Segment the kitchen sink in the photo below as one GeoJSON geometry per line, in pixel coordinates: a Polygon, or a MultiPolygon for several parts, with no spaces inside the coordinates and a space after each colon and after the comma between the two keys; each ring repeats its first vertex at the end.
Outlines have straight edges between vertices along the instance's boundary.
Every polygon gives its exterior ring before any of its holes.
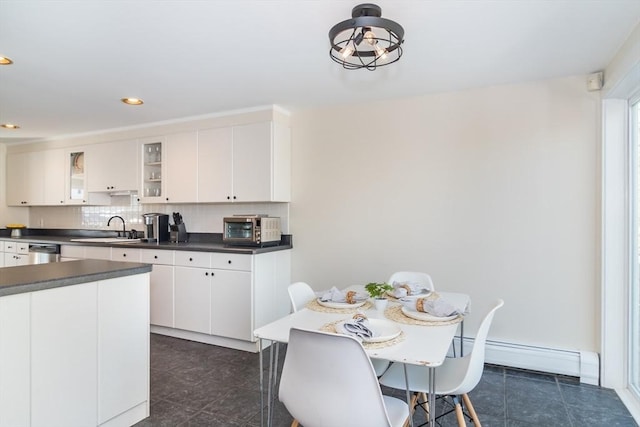
{"type": "Polygon", "coordinates": [[[69,240],[73,242],[98,243],[138,243],[142,240],[140,239],[116,238],[112,237],[110,238],[74,238],[69,240]]]}

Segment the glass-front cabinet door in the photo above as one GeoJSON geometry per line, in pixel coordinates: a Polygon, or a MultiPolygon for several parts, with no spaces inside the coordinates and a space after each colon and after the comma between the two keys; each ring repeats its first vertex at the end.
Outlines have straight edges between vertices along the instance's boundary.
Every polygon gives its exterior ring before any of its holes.
{"type": "Polygon", "coordinates": [[[164,169],[163,166],[163,139],[154,139],[152,140],[146,140],[141,143],[142,156],[141,156],[143,164],[142,169],[141,192],[140,196],[141,202],[151,203],[160,201],[164,195],[163,176],[164,169]]]}
{"type": "Polygon", "coordinates": [[[67,169],[66,204],[84,204],[87,200],[85,166],[84,162],[85,158],[85,154],[84,150],[78,150],[69,152],[67,169]]]}

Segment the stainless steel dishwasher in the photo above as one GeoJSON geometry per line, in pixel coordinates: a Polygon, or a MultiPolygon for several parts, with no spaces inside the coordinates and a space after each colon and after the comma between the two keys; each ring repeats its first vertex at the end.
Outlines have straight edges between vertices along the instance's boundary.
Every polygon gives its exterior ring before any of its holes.
{"type": "Polygon", "coordinates": [[[60,261],[60,244],[29,243],[29,264],[41,264],[60,261]]]}

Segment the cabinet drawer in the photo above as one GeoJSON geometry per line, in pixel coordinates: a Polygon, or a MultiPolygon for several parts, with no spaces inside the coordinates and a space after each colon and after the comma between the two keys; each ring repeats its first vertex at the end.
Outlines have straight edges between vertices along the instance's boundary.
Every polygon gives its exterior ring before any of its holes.
{"type": "Polygon", "coordinates": [[[211,267],[211,258],[210,253],[204,252],[178,251],[175,251],[175,266],[185,266],[207,268],[211,267]]]}
{"type": "Polygon", "coordinates": [[[90,246],[86,246],[84,250],[85,252],[85,258],[90,259],[94,259],[111,260],[111,248],[109,247],[90,246]]]}
{"type": "Polygon", "coordinates": [[[17,253],[22,254],[28,254],[29,252],[29,244],[24,242],[20,242],[22,243],[17,243],[17,253]]]}
{"type": "Polygon", "coordinates": [[[140,261],[144,263],[157,264],[174,265],[174,251],[166,250],[152,250],[142,249],[141,254],[140,261]]]}
{"type": "Polygon", "coordinates": [[[0,252],[4,252],[5,250],[5,241],[0,241],[0,252]]]}
{"type": "Polygon", "coordinates": [[[81,246],[69,245],[61,245],[61,257],[81,259],[85,258],[85,248],[81,246]]]}
{"type": "Polygon", "coordinates": [[[4,250],[5,252],[9,252],[16,253],[17,251],[17,242],[11,242],[7,241],[6,243],[5,241],[4,250]]]}
{"type": "Polygon", "coordinates": [[[140,249],[122,248],[111,248],[111,259],[115,261],[138,262],[140,261],[140,249]]]}
{"type": "Polygon", "coordinates": [[[235,254],[217,253],[211,253],[211,267],[218,269],[236,270],[247,271],[251,271],[252,267],[252,255],[235,254]]]}

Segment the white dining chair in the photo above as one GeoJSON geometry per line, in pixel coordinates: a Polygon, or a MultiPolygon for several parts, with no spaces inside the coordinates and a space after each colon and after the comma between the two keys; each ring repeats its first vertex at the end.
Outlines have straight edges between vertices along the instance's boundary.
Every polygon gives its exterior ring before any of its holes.
{"type": "MultiPolygon", "coordinates": [[[[421,272],[400,271],[392,274],[387,283],[393,285],[394,282],[403,283],[407,283],[422,284],[431,291],[435,290],[432,279],[428,274],[421,272]]],[[[377,375],[379,376],[383,375],[390,366],[390,362],[380,359],[372,359],[372,362],[377,375]]]]}
{"type": "Polygon", "coordinates": [[[369,358],[360,342],[354,338],[349,336],[318,331],[292,328],[290,334],[279,386],[279,399],[294,418],[292,427],[301,424],[305,427],[327,427],[350,426],[385,427],[401,427],[409,417],[409,409],[406,402],[397,398],[382,395],[378,382],[369,358]]]}
{"type": "Polygon", "coordinates": [[[424,285],[431,291],[435,290],[433,282],[431,278],[427,273],[419,272],[404,271],[400,271],[392,274],[388,281],[388,283],[392,285],[396,282],[401,283],[412,283],[424,285]]]}
{"type": "MultiPolygon", "coordinates": [[[[487,335],[495,313],[498,309],[504,305],[504,301],[499,298],[485,316],[478,330],[471,352],[461,358],[447,358],[443,364],[435,369],[435,394],[441,396],[452,396],[459,426],[466,426],[460,399],[464,402],[470,418],[476,427],[480,427],[480,422],[468,396],[469,392],[475,388],[482,376],[485,358],[485,347],[487,335]]],[[[415,398],[419,395],[426,402],[426,395],[429,391],[429,368],[416,365],[407,365],[407,376],[406,381],[403,363],[394,363],[379,380],[382,385],[393,388],[405,390],[407,382],[410,391],[416,393],[415,398]]]]}
{"type": "Polygon", "coordinates": [[[291,303],[292,308],[292,312],[296,312],[305,307],[308,302],[316,298],[315,292],[313,290],[307,283],[303,282],[296,282],[288,286],[288,292],[291,303]]]}

